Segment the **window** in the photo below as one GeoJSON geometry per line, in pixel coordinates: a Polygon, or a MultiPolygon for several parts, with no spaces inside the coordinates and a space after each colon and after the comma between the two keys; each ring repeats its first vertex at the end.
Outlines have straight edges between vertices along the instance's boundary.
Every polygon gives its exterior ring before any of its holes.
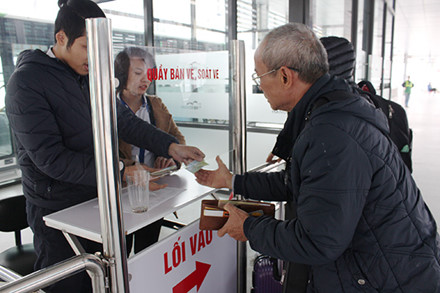
{"type": "Polygon", "coordinates": [[[376,1],[374,4],[374,25],[373,29],[372,50],[369,62],[370,78],[369,78],[371,82],[380,94],[381,83],[382,79],[382,47],[383,37],[384,5],[383,1],[376,1]]]}
{"type": "Polygon", "coordinates": [[[350,0],[337,1],[325,0],[318,0],[316,1],[312,1],[311,8],[311,17],[314,30],[318,37],[333,36],[343,37],[351,41],[352,1],[350,0]]]}
{"type": "Polygon", "coordinates": [[[288,0],[263,0],[259,1],[251,0],[242,0],[237,2],[237,25],[238,39],[245,42],[246,72],[246,103],[247,127],[248,131],[247,136],[247,166],[248,170],[254,168],[263,163],[275,144],[276,136],[283,126],[287,117],[286,112],[280,111],[273,111],[262,93],[253,81],[251,77],[254,70],[254,53],[259,43],[270,30],[284,24],[288,23],[288,0]]]}
{"type": "Polygon", "coordinates": [[[154,28],[154,46],[201,51],[225,50],[227,43],[227,36],[226,25],[227,11],[226,0],[153,0],[154,28]],[[168,8],[173,7],[173,9],[168,8]]]}

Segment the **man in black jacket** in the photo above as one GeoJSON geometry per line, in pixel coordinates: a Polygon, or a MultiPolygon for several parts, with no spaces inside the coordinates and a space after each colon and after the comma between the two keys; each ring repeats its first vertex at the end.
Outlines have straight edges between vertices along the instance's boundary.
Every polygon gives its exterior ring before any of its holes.
{"type": "Polygon", "coordinates": [[[297,207],[297,215],[294,219],[282,221],[267,217],[251,217],[245,212],[229,204],[224,207],[229,213],[229,220],[218,232],[219,237],[228,234],[236,240],[248,241],[254,250],[287,261],[312,266],[306,292],[440,292],[440,264],[439,239],[436,229],[436,224],[404,162],[399,157],[399,152],[386,135],[389,131],[385,114],[354,92],[344,80],[328,75],[327,55],[322,45],[310,29],[303,25],[291,23],[275,29],[267,34],[257,49],[254,57],[256,73],[254,79],[263,91],[272,109],[289,111],[290,135],[293,147],[287,161],[290,169],[279,173],[247,173],[233,176],[219,158],[219,169],[212,171],[201,170],[196,174],[198,182],[209,186],[233,188],[234,192],[256,200],[293,201],[297,207]]]}
{"type": "MultiPolygon", "coordinates": [[[[73,251],[60,231],[44,226],[43,216],[96,197],[96,179],[88,75],[87,42],[85,34],[85,18],[106,16],[94,2],[87,0],[59,0],[60,9],[55,22],[55,45],[45,53],[38,50],[22,52],[17,61],[16,69],[8,82],[6,100],[7,113],[16,141],[19,162],[21,167],[23,189],[27,202],[28,222],[34,233],[34,243],[37,254],[35,269],[41,269],[66,259],[74,255],[73,251]]],[[[145,148],[160,156],[171,157],[178,161],[201,160],[204,155],[198,148],[178,145],[176,139],[133,115],[126,107],[118,104],[117,109],[118,133],[123,140],[135,145],[145,148]]],[[[87,292],[91,290],[89,278],[84,272],[59,282],[46,290],[50,292],[87,292]]],[[[100,245],[84,239],[79,239],[86,251],[92,253],[102,249],[100,245]]]]}
{"type": "MultiPolygon", "coordinates": [[[[409,128],[405,111],[400,105],[376,95],[374,88],[368,81],[361,82],[372,86],[368,93],[360,89],[358,85],[353,82],[353,73],[355,66],[355,52],[353,46],[346,38],[332,36],[330,37],[322,37],[320,40],[326,50],[329,66],[329,74],[338,77],[345,79],[351,87],[353,92],[358,93],[378,109],[382,109],[387,118],[390,132],[389,136],[396,145],[400,151],[399,153],[411,172],[412,171],[411,156],[410,148],[411,144],[411,132],[409,128]]],[[[283,288],[289,293],[293,292],[298,293],[306,292],[306,285],[308,281],[309,267],[303,264],[287,263],[287,273],[284,278],[283,288]]],[[[266,161],[271,162],[277,160],[276,157],[288,161],[292,150],[294,141],[291,136],[293,124],[291,120],[293,116],[289,115],[284,127],[277,137],[277,141],[272,151],[269,155],[266,161]]],[[[296,202],[291,201],[286,203],[285,208],[285,219],[292,219],[296,218],[296,202]]],[[[287,163],[286,170],[290,167],[287,163]]]]}

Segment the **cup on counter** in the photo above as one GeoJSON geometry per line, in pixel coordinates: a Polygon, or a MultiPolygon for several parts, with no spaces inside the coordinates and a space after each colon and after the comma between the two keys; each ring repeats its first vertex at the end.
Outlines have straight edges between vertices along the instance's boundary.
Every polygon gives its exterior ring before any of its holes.
{"type": "Polygon", "coordinates": [[[131,210],[135,213],[141,213],[147,211],[149,207],[149,180],[150,175],[148,171],[144,170],[135,170],[132,175],[127,175],[126,178],[129,202],[131,210]]]}

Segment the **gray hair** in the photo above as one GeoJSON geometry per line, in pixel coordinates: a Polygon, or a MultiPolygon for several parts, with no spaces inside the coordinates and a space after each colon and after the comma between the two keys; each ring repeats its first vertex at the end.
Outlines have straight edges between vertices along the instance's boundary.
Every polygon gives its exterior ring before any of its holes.
{"type": "Polygon", "coordinates": [[[260,45],[259,49],[263,63],[270,69],[276,69],[285,66],[294,68],[298,71],[300,80],[309,83],[313,83],[323,75],[328,72],[329,68],[327,58],[327,54],[322,44],[310,28],[303,24],[297,23],[289,23],[274,29],[266,35],[260,45]]]}

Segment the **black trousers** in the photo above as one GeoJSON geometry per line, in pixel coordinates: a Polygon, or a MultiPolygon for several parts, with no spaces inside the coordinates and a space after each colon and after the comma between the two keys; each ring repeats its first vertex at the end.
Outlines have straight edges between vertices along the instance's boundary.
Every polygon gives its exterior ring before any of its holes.
{"type": "MultiPolygon", "coordinates": [[[[36,206],[27,201],[27,216],[28,222],[34,234],[34,245],[37,256],[37,260],[35,264],[35,270],[39,270],[50,266],[72,257],[75,256],[74,252],[61,231],[51,228],[46,226],[43,220],[43,216],[53,213],[54,211],[36,206]]],[[[87,293],[92,292],[91,281],[87,273],[84,271],[62,280],[50,286],[42,289],[46,292],[74,293],[83,292],[87,293]]],[[[78,237],[78,239],[86,252],[93,254],[98,251],[102,251],[102,244],[98,243],[78,237]]]]}

